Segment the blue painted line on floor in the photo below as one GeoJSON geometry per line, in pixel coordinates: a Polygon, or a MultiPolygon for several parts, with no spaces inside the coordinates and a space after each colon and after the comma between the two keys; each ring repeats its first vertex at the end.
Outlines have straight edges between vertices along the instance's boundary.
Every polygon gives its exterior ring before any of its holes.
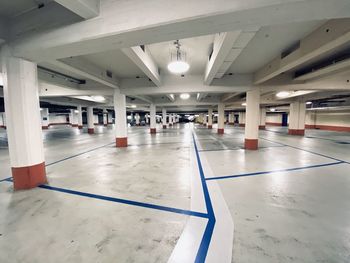
{"type": "Polygon", "coordinates": [[[175,208],[164,206],[147,203],[135,201],[124,199],[106,196],[83,192],[73,190],[47,185],[40,185],[39,188],[55,191],[73,195],[81,196],[95,199],[107,201],[124,204],[128,205],[135,206],[152,209],[169,212],[185,215],[193,216],[203,218],[208,218],[208,215],[204,213],[193,211],[175,208]]]}
{"type": "Polygon", "coordinates": [[[197,253],[195,261],[197,263],[201,263],[205,262],[205,261],[211,240],[216,220],[209,193],[204,174],[203,169],[198,150],[196,141],[194,135],[195,134],[192,134],[194,145],[196,156],[199,172],[201,180],[204,197],[207,211],[208,219],[208,221],[197,253]]]}
{"type": "Polygon", "coordinates": [[[0,180],[0,182],[5,182],[3,181],[12,182],[12,177],[10,177],[0,180]]]}
{"type": "MultiPolygon", "coordinates": [[[[245,150],[245,148],[243,147],[236,147],[238,148],[224,149],[212,149],[202,150],[198,150],[198,152],[204,152],[221,151],[230,151],[245,150]]],[[[284,145],[278,145],[274,146],[264,146],[258,148],[260,149],[272,148],[281,147],[287,147],[284,145]]]]}
{"type": "Polygon", "coordinates": [[[80,153],[67,157],[57,161],[51,162],[53,163],[46,164],[46,167],[62,162],[68,160],[82,155],[99,149],[114,144],[114,142],[111,143],[97,147],[80,153]]]}
{"type": "Polygon", "coordinates": [[[315,152],[311,151],[301,148],[294,146],[273,141],[265,138],[259,137],[260,138],[264,140],[276,143],[292,148],[303,151],[313,154],[330,159],[340,162],[344,162],[345,163],[350,164],[350,162],[349,162],[342,160],[329,156],[315,152]]]}
{"type": "Polygon", "coordinates": [[[316,168],[330,166],[334,165],[343,164],[344,162],[342,161],[338,161],[340,162],[337,162],[322,164],[306,166],[293,168],[283,169],[267,171],[259,172],[248,173],[242,174],[230,175],[226,176],[222,176],[212,177],[206,178],[206,180],[217,180],[235,178],[244,177],[261,175],[277,173],[284,172],[288,172],[302,170],[316,168]]]}

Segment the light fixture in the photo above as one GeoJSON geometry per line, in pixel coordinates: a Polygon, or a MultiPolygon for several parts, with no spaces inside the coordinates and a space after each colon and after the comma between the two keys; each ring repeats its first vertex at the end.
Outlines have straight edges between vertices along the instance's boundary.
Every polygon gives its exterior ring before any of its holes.
{"type": "Polygon", "coordinates": [[[272,112],[275,112],[277,110],[274,108],[270,108],[271,113],[272,112]]]}
{"type": "Polygon", "coordinates": [[[245,101],[244,103],[240,104],[243,106],[246,106],[247,105],[245,101]]]}
{"type": "Polygon", "coordinates": [[[138,106],[134,105],[129,106],[132,108],[136,108],[138,106]]]}
{"type": "Polygon", "coordinates": [[[279,98],[284,98],[289,96],[290,94],[290,92],[286,91],[282,91],[280,92],[279,92],[275,95],[279,98]]]}
{"type": "Polygon", "coordinates": [[[307,105],[311,105],[313,103],[311,101],[307,101],[306,104],[307,105]]]}
{"type": "Polygon", "coordinates": [[[91,96],[91,97],[94,101],[101,102],[105,101],[105,98],[102,96],[91,96]]]}
{"type": "Polygon", "coordinates": [[[190,94],[186,93],[182,93],[181,95],[180,93],[180,98],[184,100],[186,100],[190,98],[190,94]]]}
{"type": "Polygon", "coordinates": [[[188,63],[186,61],[186,53],[180,49],[181,45],[178,39],[174,42],[175,48],[176,46],[176,51],[171,53],[171,62],[167,65],[168,69],[171,73],[178,74],[182,74],[188,71],[190,67],[188,63]]]}

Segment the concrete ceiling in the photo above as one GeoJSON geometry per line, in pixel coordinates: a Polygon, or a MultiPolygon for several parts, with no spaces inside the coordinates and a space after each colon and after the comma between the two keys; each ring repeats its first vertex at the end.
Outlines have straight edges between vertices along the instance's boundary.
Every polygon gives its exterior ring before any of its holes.
{"type": "Polygon", "coordinates": [[[147,76],[120,50],[111,50],[99,53],[91,54],[83,56],[85,59],[98,66],[105,69],[110,70],[120,78],[135,78],[136,76],[143,77],[147,76]]]}
{"type": "MultiPolygon", "coordinates": [[[[214,35],[209,35],[205,36],[183,39],[180,40],[181,46],[181,50],[186,51],[187,61],[190,65],[190,70],[185,74],[189,75],[193,74],[194,75],[203,74],[204,72],[210,47],[214,39],[214,35]]],[[[170,60],[170,53],[175,50],[174,47],[173,41],[165,42],[153,44],[148,46],[151,53],[154,59],[160,68],[162,74],[172,74],[168,71],[167,66],[170,60]]]]}
{"type": "Polygon", "coordinates": [[[295,23],[278,25],[262,27],[257,33],[233,64],[231,66],[227,72],[230,73],[239,73],[243,74],[248,73],[253,73],[271,61],[285,50],[305,37],[325,22],[326,21],[309,21],[307,22],[299,22],[295,23]]]}
{"type": "Polygon", "coordinates": [[[46,4],[53,1],[54,0],[2,0],[1,3],[0,12],[0,16],[2,16],[8,18],[12,18],[33,10],[38,8],[39,3],[40,4],[46,4]]]}

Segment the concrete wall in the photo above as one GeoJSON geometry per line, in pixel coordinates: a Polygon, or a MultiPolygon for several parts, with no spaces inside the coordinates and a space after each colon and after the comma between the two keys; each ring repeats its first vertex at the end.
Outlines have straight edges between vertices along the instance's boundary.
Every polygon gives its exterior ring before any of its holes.
{"type": "Polygon", "coordinates": [[[306,128],[313,129],[331,130],[338,131],[346,131],[350,132],[350,110],[346,111],[307,111],[306,118],[306,128]]]}
{"type": "Polygon", "coordinates": [[[55,113],[50,113],[49,116],[49,126],[52,125],[60,125],[67,124],[67,120],[66,119],[68,116],[68,114],[64,115],[58,115],[55,113]]]}
{"type": "Polygon", "coordinates": [[[266,125],[277,126],[282,126],[282,113],[267,113],[266,116],[266,125]]]}

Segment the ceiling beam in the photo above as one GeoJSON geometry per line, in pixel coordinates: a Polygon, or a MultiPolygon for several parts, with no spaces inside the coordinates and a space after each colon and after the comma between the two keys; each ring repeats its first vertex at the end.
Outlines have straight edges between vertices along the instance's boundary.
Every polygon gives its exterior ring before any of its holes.
{"type": "Polygon", "coordinates": [[[88,79],[93,80],[108,87],[113,88],[118,88],[118,79],[114,77],[111,78],[106,75],[106,71],[81,58],[76,58],[72,57],[74,58],[70,58],[64,59],[51,61],[47,62],[52,65],[71,72],[81,76],[88,79]]]}
{"type": "Polygon", "coordinates": [[[69,0],[54,0],[58,3],[81,17],[85,19],[89,19],[95,17],[99,15],[100,7],[100,0],[73,0],[75,1],[69,0]]]}
{"type": "Polygon", "coordinates": [[[146,46],[145,45],[143,50],[140,46],[136,46],[134,47],[126,48],[122,49],[123,53],[127,55],[145,74],[148,78],[152,80],[156,86],[160,86],[161,84],[161,80],[158,67],[151,55],[151,54],[146,46]]]}
{"type": "Polygon", "coordinates": [[[170,102],[174,102],[175,101],[175,97],[174,94],[166,94],[166,96],[169,100],[170,102]]]}
{"type": "Polygon", "coordinates": [[[108,50],[137,46],[143,44],[156,43],[197,36],[245,29],[252,26],[265,26],[298,21],[306,21],[348,17],[350,10],[350,4],[348,0],[320,0],[316,1],[306,0],[287,0],[283,1],[269,0],[260,1],[256,0],[247,1],[237,0],[216,0],[215,4],[210,0],[203,0],[198,5],[198,1],[178,0],[175,6],[172,0],[152,0],[152,4],[143,0],[130,0],[126,1],[101,1],[100,13],[98,17],[88,20],[43,32],[28,34],[9,43],[13,48],[13,55],[38,62],[100,52],[108,50]]]}
{"type": "Polygon", "coordinates": [[[343,19],[331,20],[326,23],[317,29],[305,38],[301,40],[299,46],[289,54],[283,57],[280,55],[256,72],[254,79],[255,79],[254,84],[260,84],[269,80],[283,73],[293,69],[309,61],[325,54],[349,42],[350,40],[350,18],[343,19]]]}
{"type": "Polygon", "coordinates": [[[197,93],[197,101],[201,101],[202,100],[206,97],[207,97],[208,93],[197,93]]]}
{"type": "Polygon", "coordinates": [[[153,102],[152,98],[148,96],[144,95],[145,96],[135,95],[131,95],[133,96],[128,96],[130,97],[141,100],[147,103],[152,104],[153,102]]]}
{"type": "Polygon", "coordinates": [[[242,93],[235,92],[235,93],[224,94],[221,99],[221,102],[225,102],[235,97],[240,94],[242,93]]]}

